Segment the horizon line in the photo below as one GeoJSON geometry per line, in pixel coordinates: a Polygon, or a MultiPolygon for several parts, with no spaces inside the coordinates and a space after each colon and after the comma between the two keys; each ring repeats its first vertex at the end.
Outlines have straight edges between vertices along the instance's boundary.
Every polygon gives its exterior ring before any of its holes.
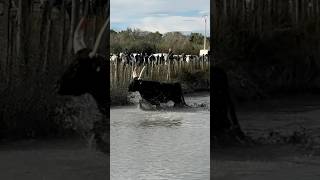
{"type": "MultiPolygon", "coordinates": [[[[127,27],[126,29],[122,29],[110,28],[110,32],[112,30],[118,32],[125,31],[129,29],[134,30],[139,30],[143,32],[149,32],[154,33],[159,32],[157,33],[163,34],[175,32],[179,32],[185,35],[190,35],[192,33],[198,33],[204,35],[204,32],[194,31],[170,31],[162,33],[159,31],[153,31],[145,30],[134,27],[127,27]]],[[[210,31],[209,34],[206,35],[206,37],[210,37],[210,31]]]]}

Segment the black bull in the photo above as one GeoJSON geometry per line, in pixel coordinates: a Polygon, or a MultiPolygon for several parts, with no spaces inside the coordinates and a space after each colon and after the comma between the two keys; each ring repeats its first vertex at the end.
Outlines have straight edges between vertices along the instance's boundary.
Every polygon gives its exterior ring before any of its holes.
{"type": "Polygon", "coordinates": [[[88,93],[92,95],[96,101],[100,111],[104,116],[102,119],[93,123],[93,127],[90,131],[97,148],[103,152],[108,153],[110,152],[110,131],[109,127],[110,123],[109,116],[109,96],[108,89],[109,91],[108,78],[109,72],[108,70],[109,64],[104,57],[97,54],[98,48],[102,38],[102,36],[108,27],[109,21],[109,17],[105,22],[100,31],[92,49],[87,47],[84,41],[84,30],[87,19],[86,17],[82,17],[75,31],[73,39],[73,48],[75,55],[75,57],[57,84],[59,88],[57,92],[61,95],[68,95],[79,96],[83,94],[88,93]]]}
{"type": "Polygon", "coordinates": [[[160,103],[166,103],[170,100],[174,102],[174,106],[186,106],[185,100],[184,99],[182,90],[181,85],[180,83],[163,83],[155,81],[147,81],[136,78],[130,83],[129,88],[129,92],[133,92],[138,91],[143,99],[152,104],[153,105],[160,106],[160,103]]]}

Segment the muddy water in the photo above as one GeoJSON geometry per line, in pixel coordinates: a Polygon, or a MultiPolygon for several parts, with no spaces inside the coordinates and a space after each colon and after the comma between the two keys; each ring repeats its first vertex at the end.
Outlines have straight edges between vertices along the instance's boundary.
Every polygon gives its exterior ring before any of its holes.
{"type": "Polygon", "coordinates": [[[154,180],[169,179],[180,180],[209,179],[210,175],[210,152],[209,148],[210,144],[209,96],[207,93],[190,97],[186,97],[186,103],[193,106],[193,108],[174,109],[170,108],[158,111],[143,111],[135,106],[130,106],[111,109],[111,155],[110,159],[111,167],[110,171],[112,180],[143,180],[141,179],[154,180]]]}
{"type": "Polygon", "coordinates": [[[320,97],[313,95],[306,95],[302,96],[289,97],[261,102],[242,104],[238,108],[238,115],[240,123],[245,132],[255,139],[262,137],[266,137],[271,132],[277,132],[284,136],[290,136],[295,132],[299,132],[302,128],[310,142],[303,144],[273,143],[260,145],[253,145],[245,147],[219,148],[215,150],[214,157],[212,164],[213,179],[218,180],[231,180],[235,179],[256,180],[264,180],[271,179],[276,180],[280,179],[305,180],[316,180],[320,178],[320,97]]]}

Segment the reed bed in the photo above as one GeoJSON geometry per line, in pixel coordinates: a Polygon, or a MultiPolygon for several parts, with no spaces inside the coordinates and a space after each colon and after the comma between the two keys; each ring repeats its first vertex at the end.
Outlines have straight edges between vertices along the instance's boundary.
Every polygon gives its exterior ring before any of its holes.
{"type": "MultiPolygon", "coordinates": [[[[204,58],[200,58],[190,62],[180,61],[174,61],[166,63],[159,63],[161,64],[151,63],[145,64],[146,68],[142,76],[142,79],[147,80],[151,80],[163,82],[174,82],[179,81],[179,76],[185,73],[207,72],[210,68],[210,64],[208,59],[204,58]]],[[[110,86],[111,100],[111,104],[125,104],[127,101],[128,87],[132,79],[132,72],[135,67],[139,74],[144,65],[140,66],[114,62],[110,62],[110,86]]]]}

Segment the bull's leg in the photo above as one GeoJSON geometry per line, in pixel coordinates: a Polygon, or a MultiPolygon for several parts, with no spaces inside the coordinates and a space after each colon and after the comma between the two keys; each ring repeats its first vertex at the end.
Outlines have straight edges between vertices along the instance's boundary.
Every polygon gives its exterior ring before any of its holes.
{"type": "Polygon", "coordinates": [[[184,106],[188,106],[185,101],[183,94],[182,93],[181,99],[182,103],[184,106]]]}
{"type": "Polygon", "coordinates": [[[160,107],[160,102],[156,101],[150,101],[151,104],[157,106],[155,107],[160,107]]]}
{"type": "Polygon", "coordinates": [[[184,100],[184,97],[183,96],[177,97],[176,101],[177,99],[177,101],[174,102],[174,107],[183,107],[187,106],[184,100]]]}
{"type": "Polygon", "coordinates": [[[186,106],[182,103],[174,103],[174,107],[184,107],[186,106]]]}
{"type": "Polygon", "coordinates": [[[187,106],[187,105],[184,98],[182,88],[180,83],[177,83],[176,85],[178,89],[179,95],[175,98],[176,100],[174,107],[178,107],[176,106],[180,107],[183,106],[183,107],[187,106]]]}
{"type": "Polygon", "coordinates": [[[230,96],[228,96],[228,100],[229,110],[230,117],[232,122],[232,126],[234,126],[232,128],[238,137],[239,136],[242,140],[245,136],[245,135],[241,129],[235,112],[235,109],[233,101],[232,101],[230,96]]]}
{"type": "Polygon", "coordinates": [[[140,107],[144,107],[144,104],[148,104],[146,105],[150,107],[156,106],[156,108],[159,108],[160,107],[160,103],[158,102],[153,101],[149,101],[145,99],[142,98],[139,103],[140,105],[140,107]]]}

